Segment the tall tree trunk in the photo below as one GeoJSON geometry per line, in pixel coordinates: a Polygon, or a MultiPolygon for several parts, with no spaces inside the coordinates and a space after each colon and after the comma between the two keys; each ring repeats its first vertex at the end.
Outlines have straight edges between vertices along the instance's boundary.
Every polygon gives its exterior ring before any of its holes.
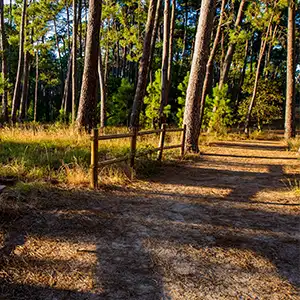
{"type": "Polygon", "coordinates": [[[186,97],[186,102],[184,116],[184,123],[187,127],[186,138],[186,150],[198,153],[199,151],[198,142],[200,131],[200,103],[202,92],[203,84],[205,77],[205,71],[208,59],[210,41],[213,24],[213,20],[215,8],[215,0],[202,0],[201,9],[197,30],[195,42],[195,45],[190,74],[186,97]]]}
{"type": "Polygon", "coordinates": [[[106,88],[105,83],[103,66],[102,61],[101,48],[99,52],[98,65],[98,73],[99,77],[100,93],[101,98],[100,117],[100,127],[103,128],[105,127],[106,119],[106,88]]]}
{"type": "Polygon", "coordinates": [[[265,38],[262,42],[258,60],[257,65],[256,73],[253,91],[252,93],[252,97],[249,105],[248,110],[246,117],[245,125],[244,130],[245,134],[249,135],[249,131],[250,121],[252,110],[254,106],[256,96],[258,87],[258,85],[260,74],[262,62],[266,47],[268,38],[270,33],[270,30],[273,19],[273,13],[272,15],[269,22],[266,33],[265,38]]]}
{"type": "Polygon", "coordinates": [[[99,41],[101,22],[101,15],[102,1],[98,0],[90,0],[89,7],[89,15],[86,44],[84,68],[81,91],[78,114],[77,121],[77,125],[78,129],[83,127],[89,131],[96,125],[96,117],[95,113],[96,109],[96,95],[98,71],[99,41]]]}
{"type": "Polygon", "coordinates": [[[161,87],[160,104],[159,117],[161,121],[163,117],[163,111],[165,106],[167,102],[168,94],[167,96],[168,78],[168,66],[169,58],[168,60],[169,50],[169,46],[170,24],[170,0],[165,0],[164,5],[164,21],[163,42],[162,64],[161,75],[161,87]]]}
{"type": "Polygon", "coordinates": [[[35,93],[34,110],[34,122],[38,121],[37,120],[37,111],[38,95],[39,79],[39,57],[38,50],[36,50],[36,66],[35,83],[35,93]]]}
{"type": "Polygon", "coordinates": [[[187,36],[188,22],[188,0],[185,0],[185,10],[184,25],[184,29],[183,44],[182,53],[181,52],[182,62],[181,60],[182,64],[185,56],[187,40],[187,36]]]}
{"type": "Polygon", "coordinates": [[[271,56],[271,52],[273,48],[274,39],[275,39],[277,32],[278,28],[278,24],[277,23],[273,31],[271,41],[270,39],[268,50],[266,56],[265,63],[266,69],[265,67],[265,72],[264,76],[267,81],[267,79],[269,74],[269,70],[268,67],[270,62],[271,56]]]}
{"type": "Polygon", "coordinates": [[[82,58],[83,50],[82,44],[83,46],[82,39],[82,0],[79,0],[78,7],[78,15],[79,31],[79,57],[82,58]]]}
{"type": "Polygon", "coordinates": [[[61,108],[64,112],[64,114],[67,114],[69,111],[69,104],[71,97],[70,89],[71,87],[71,83],[72,65],[72,53],[71,51],[68,62],[67,71],[66,77],[64,85],[64,91],[62,99],[62,103],[61,108]]]}
{"type": "Polygon", "coordinates": [[[7,60],[7,41],[4,22],[4,5],[3,0],[0,0],[0,28],[1,32],[0,47],[1,54],[2,68],[2,80],[4,88],[3,90],[2,99],[2,118],[4,122],[8,122],[8,91],[6,85],[7,79],[8,81],[7,60]]]}
{"type": "Polygon", "coordinates": [[[200,111],[200,128],[201,128],[203,117],[205,105],[206,96],[207,96],[212,79],[213,64],[219,43],[221,35],[221,31],[223,22],[224,12],[226,1],[227,0],[222,0],[221,4],[220,15],[217,29],[215,37],[213,46],[211,50],[206,68],[205,80],[204,81],[201,98],[200,111]]]}
{"type": "Polygon", "coordinates": [[[11,118],[13,123],[15,123],[16,122],[17,112],[19,108],[21,95],[21,85],[22,73],[22,69],[24,58],[24,48],[25,30],[26,18],[27,4],[27,0],[23,0],[23,6],[21,23],[20,28],[20,37],[18,65],[16,78],[14,92],[12,104],[12,111],[11,118]]]}
{"type": "Polygon", "coordinates": [[[65,0],[66,11],[67,21],[67,30],[68,44],[68,48],[69,52],[71,51],[71,47],[70,34],[70,30],[69,25],[70,27],[70,20],[69,5],[68,0],[65,0]]]}
{"type": "Polygon", "coordinates": [[[130,122],[130,127],[139,127],[139,117],[146,90],[147,79],[149,64],[149,60],[151,49],[151,40],[154,24],[156,9],[157,0],[150,0],[149,4],[147,21],[146,26],[142,58],[141,57],[140,64],[138,74],[138,81],[133,104],[130,122]]]}
{"type": "Polygon", "coordinates": [[[295,72],[296,68],[295,59],[295,0],[289,0],[288,15],[288,41],[287,52],[288,50],[287,57],[287,82],[286,101],[285,124],[285,138],[287,139],[295,137],[295,77],[295,72]]]}
{"type": "Polygon", "coordinates": [[[75,120],[77,96],[77,13],[76,0],[73,0],[73,24],[72,45],[72,55],[73,53],[72,60],[72,124],[74,124],[75,120]]]}
{"type": "MultiPolygon", "coordinates": [[[[175,20],[175,14],[176,4],[176,0],[172,0],[171,21],[170,19],[170,36],[168,54],[168,65],[167,80],[168,84],[167,87],[167,91],[166,93],[169,97],[169,93],[171,85],[171,77],[172,69],[173,51],[174,38],[175,20]]],[[[167,101],[166,105],[168,102],[168,97],[167,97],[167,101]]]]}
{"type": "MultiPolygon", "coordinates": [[[[158,0],[157,2],[155,19],[154,21],[153,30],[151,38],[151,50],[149,60],[149,73],[151,72],[152,68],[153,55],[154,55],[156,39],[157,37],[158,29],[160,18],[161,4],[162,0],[158,0]]],[[[150,74],[149,75],[150,77],[150,74]]]]}
{"type": "MultiPolygon", "coordinates": [[[[230,43],[228,48],[224,62],[221,73],[220,78],[219,85],[219,89],[222,89],[223,85],[227,82],[228,75],[232,61],[233,56],[235,49],[236,44],[234,43],[230,43]]],[[[238,31],[238,29],[240,25],[242,19],[244,7],[246,2],[246,0],[241,0],[237,16],[236,21],[234,26],[234,30],[238,31]]]]}
{"type": "Polygon", "coordinates": [[[27,103],[28,98],[29,80],[30,60],[30,54],[27,50],[24,57],[23,80],[22,91],[20,110],[19,113],[19,118],[22,122],[25,119],[27,103]]]}
{"type": "Polygon", "coordinates": [[[247,66],[247,62],[249,51],[249,40],[246,41],[245,50],[245,55],[244,60],[243,67],[241,75],[239,82],[238,88],[236,96],[235,107],[235,112],[237,112],[240,100],[241,92],[244,82],[246,71],[247,66]]]}
{"type": "Polygon", "coordinates": [[[64,84],[63,86],[64,77],[62,61],[61,56],[61,51],[60,51],[58,35],[57,30],[57,26],[55,16],[53,20],[54,26],[54,31],[56,44],[58,56],[59,61],[60,65],[61,84],[62,92],[63,90],[63,88],[64,84]]]}

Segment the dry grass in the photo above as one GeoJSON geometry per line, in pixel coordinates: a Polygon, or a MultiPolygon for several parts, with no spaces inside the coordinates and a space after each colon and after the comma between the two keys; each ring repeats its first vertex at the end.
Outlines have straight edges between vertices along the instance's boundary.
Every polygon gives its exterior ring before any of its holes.
{"type": "MultiPolygon", "coordinates": [[[[86,186],[89,181],[90,151],[91,144],[89,135],[83,133],[79,134],[71,128],[52,125],[53,126],[41,126],[12,128],[8,127],[0,129],[0,177],[12,177],[17,178],[23,181],[45,181],[65,183],[73,185],[81,185],[86,186]]],[[[129,151],[130,143],[129,139],[119,139],[99,142],[99,154],[100,160],[106,160],[121,156],[128,155],[129,151]]],[[[138,137],[138,145],[137,152],[141,153],[157,147],[159,138],[158,135],[138,137]]],[[[117,181],[121,182],[124,178],[123,173],[127,174],[129,172],[122,166],[117,172],[115,167],[104,169],[105,177],[110,173],[111,181],[117,181]]],[[[167,144],[177,144],[181,136],[177,133],[168,133],[166,139],[167,144]]],[[[107,128],[105,134],[114,133],[123,133],[129,130],[125,128],[107,128]]],[[[171,159],[178,156],[178,150],[165,152],[164,159],[171,159]]],[[[148,155],[148,159],[152,157],[148,155]]]]}

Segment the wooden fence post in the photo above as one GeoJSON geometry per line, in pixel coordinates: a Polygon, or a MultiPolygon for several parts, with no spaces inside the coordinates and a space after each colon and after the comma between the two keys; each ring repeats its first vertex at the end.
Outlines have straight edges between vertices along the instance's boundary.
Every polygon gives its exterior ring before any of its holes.
{"type": "Polygon", "coordinates": [[[91,185],[93,189],[96,189],[98,185],[98,139],[99,133],[98,129],[93,129],[93,138],[91,144],[91,185]]]}
{"type": "Polygon", "coordinates": [[[166,126],[167,126],[164,122],[161,127],[162,131],[161,130],[160,137],[159,146],[157,146],[161,149],[158,152],[157,160],[160,161],[161,161],[163,152],[165,136],[166,132],[166,126]]]}
{"type": "Polygon", "coordinates": [[[130,167],[133,168],[134,166],[135,157],[136,153],[137,134],[138,130],[137,127],[133,127],[131,130],[132,135],[133,134],[131,138],[130,156],[130,167]]]}
{"type": "Polygon", "coordinates": [[[182,137],[181,144],[181,157],[184,157],[185,151],[185,147],[186,131],[186,124],[184,124],[183,127],[182,137]]]}

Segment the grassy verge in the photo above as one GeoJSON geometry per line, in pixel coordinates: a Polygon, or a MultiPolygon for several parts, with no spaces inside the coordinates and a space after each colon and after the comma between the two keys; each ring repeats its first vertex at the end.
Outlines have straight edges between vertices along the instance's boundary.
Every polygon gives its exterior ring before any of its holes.
{"type": "MultiPolygon", "coordinates": [[[[54,126],[27,128],[2,128],[0,131],[0,177],[13,178],[24,181],[45,181],[73,184],[89,184],[90,148],[90,136],[87,134],[79,134],[69,128],[54,126]]],[[[100,160],[105,160],[121,156],[127,155],[129,152],[130,143],[129,139],[117,139],[119,140],[103,141],[99,141],[99,154],[100,160]]],[[[128,178],[128,169],[125,164],[117,166],[105,167],[99,172],[102,179],[106,178],[111,183],[117,183],[128,178]]],[[[157,147],[159,135],[151,135],[138,138],[138,145],[137,149],[138,153],[157,147]]],[[[137,160],[137,170],[144,174],[151,173],[156,166],[153,162],[154,154],[142,158],[137,160]]],[[[173,144],[178,143],[181,134],[175,133],[168,133],[166,140],[166,144],[173,144]]],[[[164,159],[171,159],[179,155],[179,150],[165,152],[164,159]]],[[[113,133],[122,133],[126,131],[126,128],[110,128],[106,130],[106,134],[113,133]]]]}

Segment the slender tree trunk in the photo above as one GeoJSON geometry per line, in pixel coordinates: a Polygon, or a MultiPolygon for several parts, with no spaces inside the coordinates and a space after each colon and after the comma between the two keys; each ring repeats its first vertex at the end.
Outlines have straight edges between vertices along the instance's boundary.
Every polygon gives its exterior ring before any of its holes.
{"type": "Polygon", "coordinates": [[[109,46],[107,41],[107,43],[105,53],[105,60],[104,73],[104,77],[105,87],[107,84],[108,76],[109,72],[108,68],[109,56],[109,46]]]}
{"type": "Polygon", "coordinates": [[[270,42],[269,41],[269,45],[266,57],[265,64],[266,67],[264,76],[267,81],[267,79],[269,74],[269,70],[268,67],[270,62],[271,56],[271,54],[273,47],[274,40],[276,36],[278,28],[278,24],[277,23],[274,29],[272,34],[272,38],[270,42]]]}
{"type": "Polygon", "coordinates": [[[151,40],[151,50],[149,60],[149,75],[151,78],[150,73],[152,69],[152,65],[153,57],[155,49],[155,45],[158,31],[159,21],[160,21],[161,5],[162,0],[158,0],[157,2],[155,19],[154,22],[152,35],[151,40]]]}
{"type": "Polygon", "coordinates": [[[77,13],[76,0],[73,0],[73,24],[72,45],[72,54],[73,52],[72,61],[72,124],[74,125],[75,120],[77,96],[77,13]]]}
{"type": "Polygon", "coordinates": [[[151,40],[154,24],[156,9],[157,0],[150,0],[149,4],[147,21],[146,26],[146,31],[144,41],[143,52],[139,67],[138,78],[137,86],[133,104],[130,122],[131,127],[139,127],[139,117],[146,90],[147,79],[149,64],[149,60],[151,49],[151,40]]]}
{"type": "Polygon", "coordinates": [[[185,56],[187,40],[187,36],[188,22],[188,0],[185,0],[185,12],[184,25],[184,29],[183,44],[182,53],[181,52],[182,62],[181,60],[182,64],[185,56]]]}
{"type": "MultiPolygon", "coordinates": [[[[228,75],[230,68],[233,56],[235,49],[236,44],[234,43],[230,43],[228,48],[224,62],[221,73],[220,78],[219,85],[219,89],[222,89],[223,85],[227,82],[228,75]]],[[[246,2],[246,0],[241,0],[238,13],[237,16],[234,28],[234,30],[238,31],[238,26],[239,28],[242,19],[244,7],[246,2]]]]}
{"type": "Polygon", "coordinates": [[[71,51],[68,62],[67,73],[64,86],[64,93],[63,95],[61,108],[64,112],[64,114],[67,114],[69,111],[69,109],[68,109],[71,96],[70,92],[71,82],[72,64],[72,53],[71,51]]]}
{"type": "Polygon", "coordinates": [[[165,106],[167,102],[168,94],[167,96],[168,78],[168,65],[169,60],[168,58],[169,52],[169,48],[170,26],[170,0],[165,0],[164,15],[164,21],[163,42],[162,64],[161,77],[161,87],[160,104],[159,117],[161,121],[163,117],[163,111],[165,106]]]}
{"type": "Polygon", "coordinates": [[[90,0],[89,11],[89,15],[86,44],[84,68],[81,91],[77,121],[77,125],[78,129],[83,127],[89,131],[96,125],[96,117],[95,113],[96,109],[96,94],[98,71],[99,41],[101,22],[101,15],[102,1],[98,0],[90,0]]]}
{"type": "Polygon", "coordinates": [[[266,33],[265,38],[262,42],[258,60],[257,65],[256,73],[253,91],[252,93],[252,97],[249,105],[245,123],[245,127],[244,130],[245,134],[249,135],[249,131],[250,121],[252,110],[254,106],[256,96],[258,87],[258,85],[260,74],[262,62],[266,47],[268,37],[269,37],[271,25],[273,20],[273,14],[269,22],[266,33]]]}
{"type": "MultiPolygon", "coordinates": [[[[168,97],[171,85],[171,77],[172,69],[173,51],[174,38],[175,20],[176,1],[177,0],[172,0],[171,21],[170,19],[170,36],[168,54],[168,64],[167,81],[168,85],[167,87],[167,91],[166,93],[168,97]]],[[[169,101],[167,96],[167,101],[166,105],[169,101]]]]}
{"type": "Polygon", "coordinates": [[[213,24],[213,20],[215,9],[215,0],[202,0],[201,9],[197,30],[195,42],[195,49],[192,62],[189,81],[187,90],[184,117],[184,123],[187,127],[186,138],[186,151],[199,152],[198,142],[200,131],[200,103],[202,92],[203,84],[205,77],[205,71],[208,59],[210,41],[213,24]]]}
{"type": "Polygon", "coordinates": [[[105,127],[106,119],[106,88],[105,83],[103,66],[102,61],[101,48],[99,52],[98,65],[99,84],[100,86],[101,103],[100,112],[100,127],[103,128],[105,127]]]}
{"type": "Polygon", "coordinates": [[[79,0],[78,7],[78,16],[79,32],[79,57],[82,58],[83,50],[82,44],[83,46],[82,39],[82,0],[79,0]]]}
{"type": "Polygon", "coordinates": [[[65,0],[66,11],[67,21],[67,30],[68,44],[68,48],[69,52],[71,51],[71,47],[70,32],[70,27],[69,29],[70,24],[70,20],[69,5],[68,0],[65,0]]]}
{"type": "Polygon", "coordinates": [[[239,83],[237,93],[235,104],[235,112],[237,112],[240,100],[241,92],[244,82],[246,71],[247,66],[247,62],[249,51],[249,40],[246,41],[245,50],[245,55],[244,60],[243,67],[239,83]]]}
{"type": "Polygon", "coordinates": [[[39,57],[38,50],[36,50],[36,66],[35,83],[35,93],[34,110],[34,122],[38,121],[37,120],[37,111],[38,95],[39,79],[39,57]]]}
{"type": "Polygon", "coordinates": [[[63,85],[64,77],[62,61],[61,56],[61,51],[60,51],[58,35],[57,30],[57,26],[55,16],[53,20],[54,26],[54,31],[56,44],[58,56],[59,61],[60,65],[61,84],[62,92],[63,90],[63,85]]]}
{"type": "Polygon", "coordinates": [[[27,50],[24,57],[23,80],[22,91],[20,110],[19,113],[19,118],[22,122],[25,119],[27,103],[28,98],[29,80],[30,59],[30,54],[27,50]]]}
{"type": "Polygon", "coordinates": [[[288,15],[288,42],[287,51],[288,49],[287,58],[287,82],[286,101],[285,124],[285,138],[287,139],[295,137],[295,77],[295,72],[296,68],[295,59],[295,0],[289,0],[288,15]]]}
{"type": "Polygon", "coordinates": [[[203,117],[205,105],[206,96],[207,96],[212,79],[213,63],[216,54],[220,39],[221,35],[221,31],[223,22],[224,12],[226,1],[227,0],[222,0],[221,4],[220,15],[217,29],[215,37],[213,46],[211,50],[210,54],[206,68],[205,80],[204,81],[201,99],[200,110],[200,128],[201,128],[203,117]]]}
{"type": "Polygon", "coordinates": [[[3,0],[0,0],[0,28],[1,32],[0,47],[1,54],[2,68],[2,79],[4,87],[2,97],[2,118],[4,122],[8,122],[8,91],[6,85],[7,79],[8,81],[7,59],[7,41],[4,22],[4,5],[3,0]]]}
{"type": "Polygon", "coordinates": [[[25,30],[26,18],[27,4],[27,0],[23,0],[23,6],[21,23],[20,30],[20,37],[19,52],[18,65],[16,78],[14,92],[12,104],[12,111],[11,118],[13,123],[17,122],[16,121],[17,113],[20,105],[21,91],[22,68],[23,65],[24,59],[24,48],[25,30]]]}

